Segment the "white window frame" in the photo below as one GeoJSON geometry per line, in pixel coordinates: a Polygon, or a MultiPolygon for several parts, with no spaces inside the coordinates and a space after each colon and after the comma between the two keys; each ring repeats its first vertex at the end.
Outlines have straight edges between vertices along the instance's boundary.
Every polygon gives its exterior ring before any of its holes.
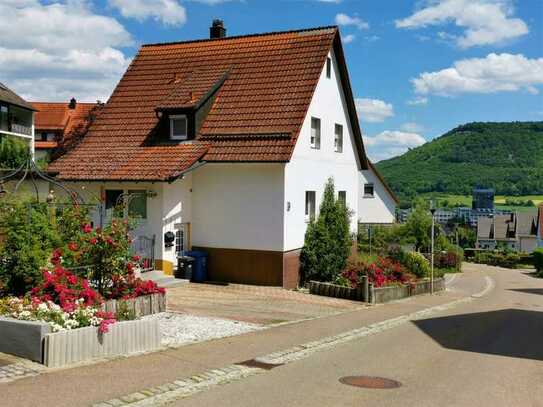
{"type": "Polygon", "coordinates": [[[170,139],[173,140],[187,140],[188,138],[188,119],[187,115],[170,115],[169,117],[170,129],[170,139]],[[185,119],[185,135],[174,135],[173,132],[174,128],[173,124],[174,120],[178,120],[179,119],[185,119]]]}
{"type": "Polygon", "coordinates": [[[321,119],[316,117],[311,117],[311,125],[310,144],[312,149],[320,149],[321,139],[321,119]],[[315,128],[315,134],[313,134],[314,129],[313,125],[314,123],[318,123],[318,127],[315,128]]]}
{"type": "Polygon", "coordinates": [[[338,153],[342,153],[343,151],[343,125],[335,123],[334,134],[335,134],[334,139],[334,151],[338,153]],[[339,128],[340,132],[338,134],[338,130],[339,128]]]}
{"type": "Polygon", "coordinates": [[[316,191],[312,190],[314,191],[305,191],[305,222],[308,223],[316,218],[316,191]],[[307,198],[312,197],[312,200],[311,200],[307,198]]]}

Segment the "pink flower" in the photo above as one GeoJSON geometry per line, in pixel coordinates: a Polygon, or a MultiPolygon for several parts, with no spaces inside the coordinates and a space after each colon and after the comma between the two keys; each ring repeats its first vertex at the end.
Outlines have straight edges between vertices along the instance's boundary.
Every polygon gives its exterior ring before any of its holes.
{"type": "Polygon", "coordinates": [[[71,243],[68,243],[68,249],[72,251],[76,251],[78,250],[78,246],[77,243],[73,242],[69,242],[71,243]]]}
{"type": "Polygon", "coordinates": [[[82,228],[83,233],[89,234],[88,233],[92,232],[92,226],[89,224],[84,224],[82,228]]]}

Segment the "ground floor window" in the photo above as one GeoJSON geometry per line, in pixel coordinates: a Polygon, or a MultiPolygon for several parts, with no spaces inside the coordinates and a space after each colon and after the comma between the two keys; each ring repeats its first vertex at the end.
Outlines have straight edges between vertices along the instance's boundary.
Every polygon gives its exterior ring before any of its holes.
{"type": "Polygon", "coordinates": [[[338,201],[344,205],[345,207],[346,205],[346,191],[338,191],[338,201]]]}
{"type": "Polygon", "coordinates": [[[175,234],[175,251],[177,256],[182,256],[184,251],[188,250],[188,242],[189,238],[188,233],[188,224],[176,224],[175,229],[176,227],[175,234]]]}

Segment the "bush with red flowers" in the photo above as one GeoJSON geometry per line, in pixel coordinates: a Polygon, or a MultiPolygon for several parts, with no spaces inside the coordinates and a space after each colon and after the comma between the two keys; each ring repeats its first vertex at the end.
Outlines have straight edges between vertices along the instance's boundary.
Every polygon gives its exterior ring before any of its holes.
{"type": "Polygon", "coordinates": [[[43,282],[31,290],[30,294],[32,298],[36,298],[42,301],[49,301],[59,305],[66,312],[73,312],[81,301],[83,299],[83,305],[90,307],[95,306],[99,306],[102,302],[102,297],[94,290],[89,285],[88,281],[73,274],[60,266],[56,266],[52,271],[43,270],[43,282]]]}
{"type": "Polygon", "coordinates": [[[135,298],[141,296],[153,294],[164,294],[166,289],[158,287],[156,283],[150,280],[146,281],[136,277],[133,272],[130,272],[125,275],[115,275],[112,279],[112,285],[106,295],[108,299],[124,299],[135,298]]]}
{"type": "Polygon", "coordinates": [[[378,257],[375,261],[369,261],[360,259],[349,261],[347,268],[342,272],[342,277],[347,280],[352,288],[358,287],[362,282],[363,276],[367,276],[370,283],[377,287],[381,287],[385,285],[403,283],[409,283],[413,278],[400,263],[388,258],[378,257]]]}

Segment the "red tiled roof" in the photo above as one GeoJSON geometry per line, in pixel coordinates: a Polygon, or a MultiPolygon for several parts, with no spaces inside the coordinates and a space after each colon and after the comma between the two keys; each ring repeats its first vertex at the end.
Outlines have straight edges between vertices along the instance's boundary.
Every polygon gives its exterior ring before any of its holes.
{"type": "MultiPolygon", "coordinates": [[[[38,131],[62,131],[62,140],[57,140],[61,143],[67,143],[77,130],[86,125],[90,117],[91,111],[97,107],[97,103],[83,103],[77,102],[74,109],[70,109],[68,103],[38,102],[32,102],[32,105],[38,110],[35,114],[35,130],[38,131]]],[[[55,142],[54,146],[51,142],[36,142],[36,148],[54,148],[58,146],[55,142]]]]}
{"type": "Polygon", "coordinates": [[[58,147],[58,143],[55,141],[36,141],[35,144],[35,149],[53,149],[57,147],[58,147]]]}
{"type": "Polygon", "coordinates": [[[65,179],[109,179],[122,176],[132,179],[167,180],[185,168],[189,162],[205,150],[202,159],[206,161],[239,161],[288,162],[328,54],[333,46],[340,62],[342,80],[349,106],[361,161],[365,166],[365,156],[337,27],[325,27],[315,29],[163,44],[145,45],[141,48],[105,106],[91,126],[87,135],[76,149],[51,164],[50,169],[59,172],[59,177],[65,179]],[[195,140],[187,147],[182,144],[165,146],[151,142],[159,124],[157,111],[197,106],[213,92],[213,97],[195,140]]]}

